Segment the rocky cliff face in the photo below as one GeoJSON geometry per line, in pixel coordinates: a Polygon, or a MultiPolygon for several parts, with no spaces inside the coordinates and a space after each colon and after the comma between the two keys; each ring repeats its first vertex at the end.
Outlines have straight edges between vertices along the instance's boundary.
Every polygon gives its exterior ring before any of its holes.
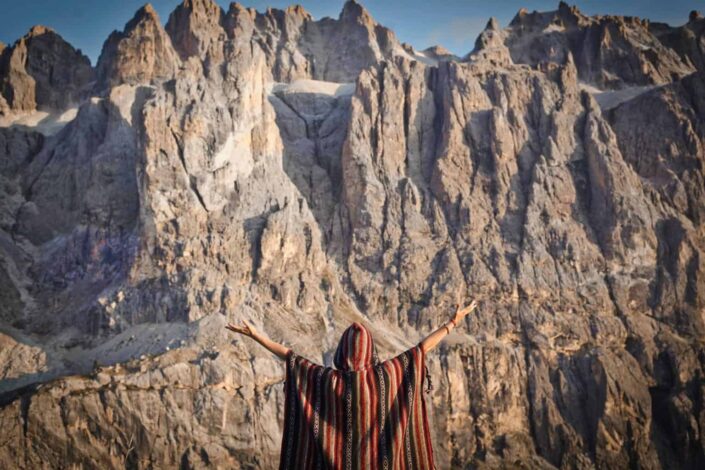
{"type": "MultiPolygon", "coordinates": [[[[507,43],[515,62],[534,64],[545,62],[565,63],[569,54],[573,56],[580,79],[590,82],[601,88],[621,88],[634,85],[665,84],[692,73],[694,69],[692,62],[685,59],[678,49],[672,49],[667,42],[662,43],[650,28],[649,20],[635,17],[601,16],[590,17],[583,14],[576,7],[560,1],[557,11],[529,13],[526,9],[520,10],[507,28],[507,43]]],[[[681,28],[671,28],[664,24],[666,31],[676,31],[681,28]]]]}
{"type": "Polygon", "coordinates": [[[64,109],[88,96],[94,73],[89,60],[80,51],[75,49],[51,29],[41,26],[35,26],[25,36],[9,47],[0,47],[0,92],[2,99],[0,106],[0,114],[5,114],[10,111],[32,111],[36,109],[64,109]]]}
{"type": "MultiPolygon", "coordinates": [[[[55,120],[51,133],[25,115],[5,93],[1,154],[0,380],[1,461],[5,467],[33,468],[78,465],[87,468],[209,467],[276,468],[281,435],[283,367],[251,341],[227,335],[223,324],[243,318],[312,359],[329,365],[340,332],[354,319],[368,320],[384,356],[411,346],[448,317],[455,302],[481,297],[481,307],[428,358],[435,390],[429,395],[438,468],[698,468],[705,464],[703,357],[705,296],[703,250],[705,84],[697,47],[698,16],[679,29],[623,17],[589,17],[562,3],[555,12],[519,14],[507,29],[492,20],[464,61],[439,48],[418,52],[400,42],[355,2],[347,2],[339,18],[315,20],[299,6],[260,13],[233,3],[226,12],[209,0],[185,1],[171,14],[165,28],[148,5],[108,40],[78,109],[67,115],[73,101],[40,101],[55,120]]],[[[57,60],[77,73],[76,62],[41,54],[47,69],[57,60]]],[[[17,90],[28,90],[11,70],[1,77],[17,90]]],[[[1,53],[24,48],[25,38],[1,53]]]]}

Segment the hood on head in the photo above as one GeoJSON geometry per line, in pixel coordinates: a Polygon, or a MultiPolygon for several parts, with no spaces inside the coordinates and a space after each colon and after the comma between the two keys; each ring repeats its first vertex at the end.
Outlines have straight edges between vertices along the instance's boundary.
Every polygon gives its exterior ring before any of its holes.
{"type": "Polygon", "coordinates": [[[346,371],[359,370],[376,364],[378,361],[376,350],[372,336],[368,329],[360,323],[354,322],[343,332],[334,357],[334,364],[337,369],[346,371]]]}

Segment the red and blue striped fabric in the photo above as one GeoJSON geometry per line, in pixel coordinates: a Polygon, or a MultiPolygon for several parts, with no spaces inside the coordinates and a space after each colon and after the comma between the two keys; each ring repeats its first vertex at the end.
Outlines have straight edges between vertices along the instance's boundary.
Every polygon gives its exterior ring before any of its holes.
{"type": "Polygon", "coordinates": [[[433,455],[423,390],[425,359],[421,346],[416,346],[383,363],[378,361],[372,336],[362,324],[354,323],[343,333],[334,358],[335,369],[318,365],[290,351],[287,357],[285,392],[285,419],[281,450],[280,469],[388,470],[407,469],[434,469],[433,455]]]}

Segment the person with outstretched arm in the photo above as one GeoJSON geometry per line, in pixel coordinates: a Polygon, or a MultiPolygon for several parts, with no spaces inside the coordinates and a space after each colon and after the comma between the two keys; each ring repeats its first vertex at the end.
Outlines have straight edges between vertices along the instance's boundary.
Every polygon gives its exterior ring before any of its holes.
{"type": "Polygon", "coordinates": [[[450,319],[416,345],[393,358],[380,363],[372,336],[367,327],[356,321],[343,332],[334,357],[334,368],[322,366],[296,354],[293,350],[270,339],[244,320],[241,325],[227,324],[226,329],[252,338],[286,363],[284,427],[280,453],[280,469],[347,468],[386,468],[435,469],[423,388],[424,381],[429,377],[424,358],[478,305],[474,299],[468,306],[457,308],[450,319]]]}

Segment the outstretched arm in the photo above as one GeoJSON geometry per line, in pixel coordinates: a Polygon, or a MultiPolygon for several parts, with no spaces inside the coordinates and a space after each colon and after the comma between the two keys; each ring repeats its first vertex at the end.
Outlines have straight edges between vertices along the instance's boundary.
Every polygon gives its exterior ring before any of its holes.
{"type": "Polygon", "coordinates": [[[258,342],[282,360],[285,360],[290,349],[270,339],[265,335],[256,330],[249,322],[243,321],[242,325],[228,324],[225,328],[237,333],[242,334],[251,338],[258,342]]]}
{"type": "Polygon", "coordinates": [[[470,304],[461,309],[458,307],[452,319],[440,327],[419,343],[425,354],[437,346],[437,344],[449,334],[452,328],[454,328],[460,320],[461,320],[473,310],[474,310],[477,304],[474,299],[470,304]]]}

